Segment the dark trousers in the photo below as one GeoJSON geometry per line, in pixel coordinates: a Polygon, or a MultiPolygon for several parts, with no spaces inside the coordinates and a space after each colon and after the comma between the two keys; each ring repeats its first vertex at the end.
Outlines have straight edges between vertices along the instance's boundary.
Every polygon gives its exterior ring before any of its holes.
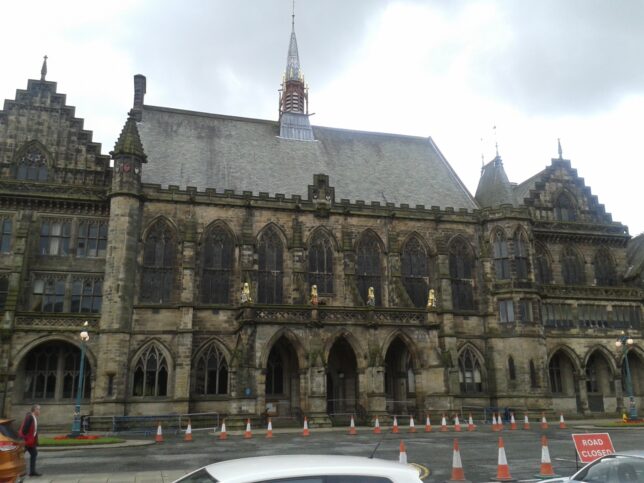
{"type": "Polygon", "coordinates": [[[29,473],[32,474],[36,473],[36,461],[38,453],[37,448],[37,447],[33,446],[35,447],[27,447],[25,448],[28,453],[29,451],[30,457],[30,469],[29,473]]]}

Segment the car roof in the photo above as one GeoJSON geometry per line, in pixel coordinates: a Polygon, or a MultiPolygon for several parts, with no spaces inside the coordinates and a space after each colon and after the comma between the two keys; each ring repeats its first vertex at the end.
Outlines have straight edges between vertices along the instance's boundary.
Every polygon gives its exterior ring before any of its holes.
{"type": "Polygon", "coordinates": [[[620,451],[615,453],[615,455],[620,456],[620,455],[629,456],[633,456],[641,458],[644,458],[644,450],[628,450],[626,451],[620,451]]]}
{"type": "Polygon", "coordinates": [[[366,457],[335,455],[275,455],[269,456],[236,459],[224,461],[206,466],[206,470],[219,481],[229,483],[241,483],[273,478],[284,478],[300,476],[327,475],[349,475],[380,476],[393,478],[402,477],[409,478],[413,476],[417,477],[418,471],[413,467],[392,461],[379,459],[371,459],[366,457]]]}

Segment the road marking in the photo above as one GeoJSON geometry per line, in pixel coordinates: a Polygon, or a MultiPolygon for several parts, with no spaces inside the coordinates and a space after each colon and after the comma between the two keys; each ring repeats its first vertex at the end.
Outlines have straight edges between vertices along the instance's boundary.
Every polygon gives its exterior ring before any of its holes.
{"type": "Polygon", "coordinates": [[[422,481],[430,475],[430,469],[425,466],[420,464],[414,463],[410,463],[410,465],[416,467],[419,471],[419,477],[422,481]]]}

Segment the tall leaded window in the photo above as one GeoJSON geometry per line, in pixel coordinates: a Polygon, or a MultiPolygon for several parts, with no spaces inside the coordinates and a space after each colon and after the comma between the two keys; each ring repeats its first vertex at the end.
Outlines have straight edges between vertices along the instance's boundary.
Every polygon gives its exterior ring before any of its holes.
{"type": "Polygon", "coordinates": [[[141,355],[135,363],[133,377],[133,396],[147,396],[151,397],[162,396],[167,396],[168,392],[168,365],[165,357],[162,352],[156,345],[152,344],[141,355]]]}
{"type": "Polygon", "coordinates": [[[40,239],[40,253],[43,255],[68,255],[69,251],[71,235],[71,222],[67,221],[48,220],[44,219],[41,224],[40,239]]]}
{"type": "Polygon", "coordinates": [[[270,227],[262,233],[258,249],[258,303],[263,304],[278,304],[283,302],[283,244],[278,234],[274,228],[270,227]]]}
{"type": "Polygon", "coordinates": [[[511,278],[510,262],[507,239],[502,231],[498,231],[494,234],[493,245],[493,254],[495,271],[497,280],[506,280],[511,278]]]}
{"type": "Polygon", "coordinates": [[[19,159],[15,168],[15,177],[18,180],[33,181],[47,181],[48,177],[48,172],[47,159],[43,152],[37,148],[33,146],[26,150],[22,157],[19,159]]]}
{"type": "Polygon", "coordinates": [[[535,262],[535,276],[537,283],[544,284],[551,284],[553,280],[552,277],[552,273],[549,256],[545,248],[540,245],[536,245],[535,262]]]}
{"type": "Polygon", "coordinates": [[[31,308],[32,311],[58,313],[63,312],[65,292],[65,276],[39,276],[34,279],[33,284],[33,288],[31,308]]]}
{"type": "Polygon", "coordinates": [[[514,240],[514,258],[516,274],[516,278],[522,280],[528,279],[529,270],[528,255],[527,241],[524,234],[520,231],[515,233],[514,240]]]}
{"type": "Polygon", "coordinates": [[[381,254],[379,242],[375,234],[368,232],[363,235],[357,247],[357,253],[356,276],[359,294],[365,303],[368,299],[369,287],[373,287],[375,294],[375,304],[381,306],[381,254]]]}
{"type": "Polygon", "coordinates": [[[228,366],[224,355],[215,343],[209,345],[207,349],[202,352],[196,364],[196,370],[195,393],[199,395],[224,395],[228,393],[228,366]]]}
{"type": "Polygon", "coordinates": [[[166,303],[171,302],[175,276],[176,264],[176,240],[172,231],[165,222],[159,220],[149,232],[144,244],[142,276],[141,301],[155,303],[166,303]]]}
{"type": "MultiPolygon", "coordinates": [[[[80,358],[80,350],[71,344],[56,342],[48,342],[34,348],[25,358],[23,397],[25,401],[72,399],[76,397],[78,389],[80,358]]],[[[91,391],[90,376],[92,370],[86,357],[85,362],[83,389],[83,398],[89,398],[91,391]]]]}
{"type": "Polygon", "coordinates": [[[597,285],[602,286],[613,286],[617,284],[617,277],[614,263],[610,252],[606,249],[600,249],[597,253],[594,259],[595,280],[597,285]]]}
{"type": "Polygon", "coordinates": [[[308,249],[308,263],[309,269],[308,273],[310,286],[316,285],[319,294],[333,294],[333,251],[331,243],[328,237],[321,233],[317,233],[312,240],[308,249]]]}
{"type": "Polygon", "coordinates": [[[584,265],[573,248],[568,246],[563,249],[561,261],[563,282],[567,285],[580,285],[584,284],[585,277],[584,274],[584,265]]]}
{"type": "Polygon", "coordinates": [[[515,313],[514,304],[513,300],[509,299],[510,300],[502,300],[498,302],[500,322],[504,323],[508,323],[515,322],[515,313]]]}
{"type": "Polygon", "coordinates": [[[576,221],[576,209],[575,204],[570,195],[564,193],[560,193],[555,202],[554,209],[555,220],[560,221],[576,221]]]}
{"type": "Polygon", "coordinates": [[[266,394],[271,395],[280,395],[284,393],[284,369],[281,355],[276,350],[272,350],[267,363],[266,382],[266,394]]]}
{"type": "Polygon", "coordinates": [[[12,221],[9,217],[1,220],[0,235],[0,252],[5,253],[9,253],[11,248],[12,230],[12,221]]]}
{"type": "Polygon", "coordinates": [[[508,370],[509,378],[512,382],[516,380],[516,370],[515,363],[513,357],[510,356],[508,359],[508,370]]]}
{"type": "Polygon", "coordinates": [[[87,313],[100,313],[102,302],[102,287],[103,281],[99,278],[74,278],[72,283],[71,307],[70,312],[87,313]]]}
{"type": "Polygon", "coordinates": [[[77,245],[76,255],[79,257],[104,257],[106,253],[108,225],[106,221],[93,221],[81,221],[78,226],[77,245]]]}
{"type": "Polygon", "coordinates": [[[208,232],[204,240],[203,248],[201,286],[201,298],[203,303],[226,304],[230,302],[230,289],[233,266],[234,252],[234,243],[232,237],[227,230],[220,227],[216,227],[208,232]]]}
{"type": "Polygon", "coordinates": [[[537,372],[535,364],[533,360],[530,360],[529,363],[530,385],[532,389],[540,387],[539,386],[537,372]]]}
{"type": "Polygon", "coordinates": [[[403,284],[407,292],[415,307],[425,307],[427,304],[429,284],[429,276],[428,257],[425,248],[417,237],[414,236],[408,240],[403,247],[401,265],[402,270],[403,284]]]}
{"type": "Polygon", "coordinates": [[[459,378],[461,393],[465,394],[474,393],[480,393],[483,391],[483,387],[480,362],[476,356],[470,348],[467,348],[462,351],[459,357],[459,378]]]}
{"type": "Polygon", "coordinates": [[[551,360],[549,364],[549,374],[550,388],[551,392],[555,394],[559,394],[563,393],[563,386],[561,366],[560,355],[555,355],[551,360]]]}
{"type": "Polygon", "coordinates": [[[0,276],[0,312],[4,312],[8,293],[9,284],[9,280],[8,276],[0,276]]]}
{"type": "Polygon", "coordinates": [[[473,269],[474,261],[471,251],[464,240],[460,239],[456,239],[450,246],[449,251],[449,265],[451,282],[453,309],[469,310],[474,309],[473,290],[473,269]]]}

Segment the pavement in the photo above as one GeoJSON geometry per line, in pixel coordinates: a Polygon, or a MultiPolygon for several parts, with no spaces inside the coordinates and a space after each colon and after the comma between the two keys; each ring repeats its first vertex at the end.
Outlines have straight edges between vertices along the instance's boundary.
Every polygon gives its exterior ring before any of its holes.
{"type": "MultiPolygon", "coordinates": [[[[78,471],[70,470],[69,474],[37,477],[27,477],[24,483],[158,483],[172,482],[188,473],[185,469],[179,470],[169,470],[165,469],[157,471],[123,472],[116,471],[108,473],[79,474],[78,471]]],[[[60,453],[82,449],[89,450],[115,448],[134,448],[138,446],[154,445],[153,436],[144,440],[127,440],[122,443],[106,445],[89,445],[78,447],[51,448],[43,447],[39,448],[39,452],[48,453],[60,453]]],[[[567,422],[569,428],[585,432],[595,430],[599,432],[604,432],[618,430],[637,430],[644,431],[644,427],[621,428],[605,427],[605,423],[613,423],[616,419],[607,419],[605,420],[576,420],[567,422]]],[[[347,428],[315,428],[315,433],[346,433],[347,428]]],[[[292,434],[301,433],[301,428],[281,428],[274,430],[274,434],[292,434]]],[[[231,437],[240,437],[244,431],[228,431],[231,437]]],[[[370,432],[371,428],[362,427],[358,431],[370,432]]],[[[550,426],[557,426],[558,422],[552,421],[550,426]]],[[[263,434],[263,430],[254,430],[258,432],[263,434]]],[[[533,426],[539,422],[532,422],[533,426]]],[[[118,461],[114,461],[117,466],[118,461]]]]}

